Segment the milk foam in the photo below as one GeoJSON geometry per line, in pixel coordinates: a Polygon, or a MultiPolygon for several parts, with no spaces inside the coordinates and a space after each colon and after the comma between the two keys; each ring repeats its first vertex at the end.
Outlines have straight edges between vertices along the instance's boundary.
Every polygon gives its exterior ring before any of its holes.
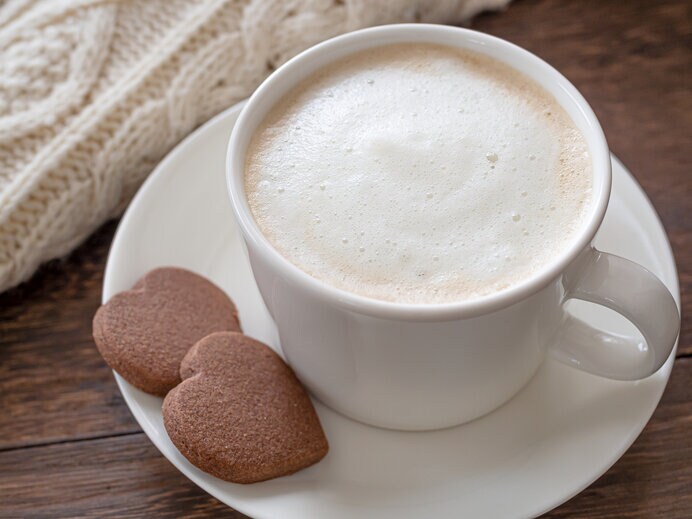
{"type": "Polygon", "coordinates": [[[251,141],[246,160],[245,184],[248,201],[260,229],[280,253],[307,273],[333,286],[369,297],[405,303],[438,303],[470,299],[505,289],[541,271],[571,243],[582,225],[591,202],[591,167],[586,142],[565,112],[547,92],[518,72],[492,59],[446,47],[420,44],[407,44],[376,48],[341,60],[304,81],[267,115],[251,141]]]}

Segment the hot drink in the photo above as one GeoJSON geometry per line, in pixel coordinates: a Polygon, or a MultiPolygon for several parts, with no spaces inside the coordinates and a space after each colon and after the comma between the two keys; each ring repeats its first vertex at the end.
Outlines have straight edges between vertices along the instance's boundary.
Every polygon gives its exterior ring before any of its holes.
{"type": "Polygon", "coordinates": [[[372,298],[403,303],[429,304],[467,300],[500,291],[538,274],[566,250],[585,221],[591,202],[592,170],[586,141],[555,98],[523,74],[489,57],[448,47],[426,44],[401,44],[370,49],[333,63],[304,80],[270,111],[253,136],[245,162],[245,193],[257,224],[274,247],[301,270],[337,288],[372,298]]]}

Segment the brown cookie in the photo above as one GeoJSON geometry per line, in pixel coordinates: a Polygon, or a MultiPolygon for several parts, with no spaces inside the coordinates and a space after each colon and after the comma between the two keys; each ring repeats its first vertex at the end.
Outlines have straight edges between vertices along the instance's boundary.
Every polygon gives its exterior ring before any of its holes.
{"type": "Polygon", "coordinates": [[[292,371],[277,354],[264,344],[239,333],[219,332],[202,339],[186,355],[181,365],[182,382],[166,396],[163,406],[164,425],[173,443],[190,462],[202,470],[224,480],[236,483],[252,483],[290,474],[317,462],[325,456],[328,450],[328,444],[314,408],[305,390],[292,371]]]}
{"type": "Polygon", "coordinates": [[[93,324],[93,336],[100,353],[108,364],[130,383],[142,390],[155,395],[163,396],[180,382],[180,363],[187,352],[198,340],[215,331],[240,331],[236,307],[222,290],[203,277],[181,268],[166,267],[154,269],[138,280],[132,289],[115,295],[95,313],[93,324]]]}

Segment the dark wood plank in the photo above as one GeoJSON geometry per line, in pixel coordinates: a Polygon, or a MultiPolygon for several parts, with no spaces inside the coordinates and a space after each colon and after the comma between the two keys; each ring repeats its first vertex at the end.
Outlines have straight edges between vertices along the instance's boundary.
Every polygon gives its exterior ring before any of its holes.
{"type": "MultiPolygon", "coordinates": [[[[245,517],[228,509],[187,480],[159,454],[143,433],[117,437],[11,450],[0,453],[0,500],[3,504],[2,514],[20,517],[245,517]]],[[[692,377],[692,359],[677,360],[671,380],[660,405],[644,432],[622,459],[590,488],[546,516],[550,518],[574,517],[587,518],[613,517],[639,519],[658,517],[670,519],[689,517],[692,512],[692,495],[688,490],[692,478],[692,387],[688,382],[692,377]]]]}
{"type": "Polygon", "coordinates": [[[0,501],[2,505],[0,516],[11,517],[54,518],[59,517],[158,517],[185,518],[219,517],[239,519],[244,516],[230,509],[195,486],[172,466],[149,441],[142,432],[131,435],[13,450],[0,453],[0,501]]]}
{"type": "MultiPolygon", "coordinates": [[[[562,72],[584,95],[601,121],[612,151],[627,165],[652,200],[671,238],[683,287],[683,315],[692,312],[692,175],[690,168],[692,121],[692,102],[690,74],[692,67],[692,4],[687,0],[635,0],[624,2],[617,0],[590,1],[574,0],[518,0],[503,13],[484,15],[474,20],[471,27],[509,40],[537,54],[562,72]]],[[[692,320],[684,321],[680,353],[692,354],[692,320]]]]}
{"type": "Polygon", "coordinates": [[[28,283],[0,296],[0,424],[0,449],[4,448],[135,431],[139,429],[114,386],[112,374],[98,354],[91,337],[91,318],[99,304],[104,262],[116,225],[110,224],[104,227],[66,260],[46,266],[28,283]]]}
{"type": "MultiPolygon", "coordinates": [[[[692,319],[689,317],[692,310],[692,228],[687,230],[668,232],[669,238],[674,251],[678,268],[682,305],[682,318],[678,350],[678,356],[686,355],[692,357],[692,319]]],[[[692,178],[692,171],[689,176],[692,178]]]]}

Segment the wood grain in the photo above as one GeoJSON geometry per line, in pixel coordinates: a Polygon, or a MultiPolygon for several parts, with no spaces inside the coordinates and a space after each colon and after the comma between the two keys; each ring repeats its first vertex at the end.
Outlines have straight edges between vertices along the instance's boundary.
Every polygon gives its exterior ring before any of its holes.
{"type": "Polygon", "coordinates": [[[98,355],[91,337],[91,318],[99,305],[104,263],[115,226],[111,224],[105,226],[64,262],[55,262],[45,267],[28,283],[0,296],[0,426],[0,449],[135,431],[139,429],[114,386],[111,372],[98,355]]]}
{"type": "MultiPolygon", "coordinates": [[[[68,258],[43,267],[32,280],[0,297],[0,517],[241,517],[195,487],[162,458],[141,432],[121,399],[109,370],[101,361],[91,341],[91,318],[99,303],[103,269],[116,224],[110,222],[68,258]]],[[[692,310],[692,185],[689,137],[692,133],[692,97],[689,90],[692,65],[692,3],[686,0],[644,1],[587,1],[517,0],[505,13],[484,15],[475,20],[472,27],[506,38],[538,54],[562,71],[583,92],[601,120],[612,149],[632,171],[651,198],[666,227],[678,262],[684,316],[692,310]]],[[[684,317],[676,366],[661,404],[639,439],[618,463],[589,488],[545,517],[580,517],[675,518],[692,517],[692,353],[692,320],[684,317]]]]}
{"type": "Polygon", "coordinates": [[[187,517],[221,517],[236,518],[245,517],[222,504],[193,485],[160,454],[142,432],[132,434],[88,441],[80,441],[0,452],[0,499],[3,508],[1,514],[10,517],[187,517]]]}

